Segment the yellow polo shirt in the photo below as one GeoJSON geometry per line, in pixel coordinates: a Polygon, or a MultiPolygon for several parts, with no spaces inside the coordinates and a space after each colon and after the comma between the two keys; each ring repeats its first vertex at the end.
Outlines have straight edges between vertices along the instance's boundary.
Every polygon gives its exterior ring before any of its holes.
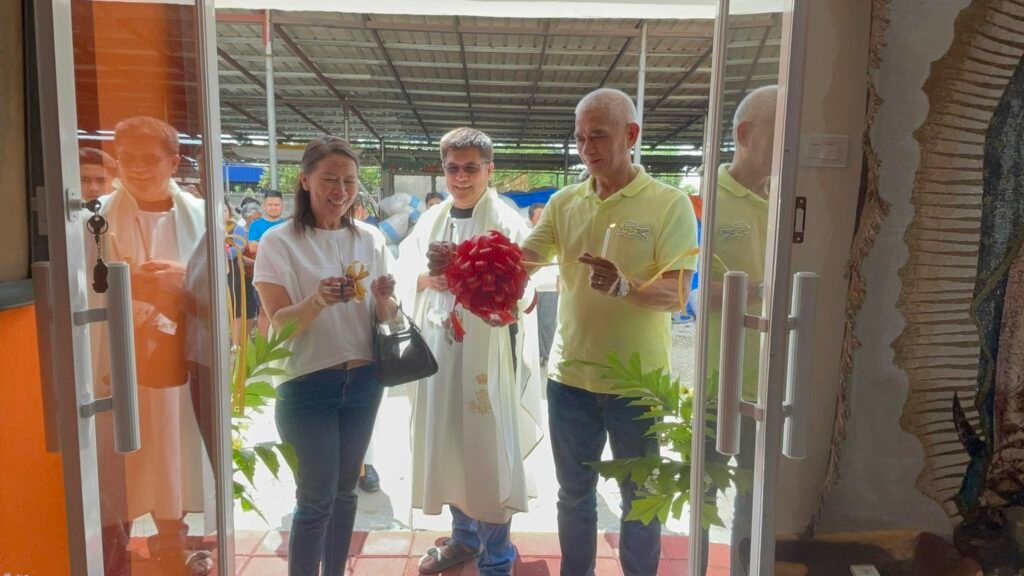
{"type": "MultiPolygon", "coordinates": [[[[558,325],[551,351],[549,377],[558,382],[593,392],[608,393],[612,383],[601,380],[599,372],[594,369],[564,366],[566,360],[606,361],[608,354],[614,351],[624,363],[634,353],[639,353],[645,371],[668,366],[671,349],[670,314],[638,307],[623,300],[601,295],[589,286],[589,267],[577,261],[586,252],[600,256],[608,224],[616,223],[606,256],[627,276],[647,280],[679,254],[697,247],[696,220],[690,200],[680,190],[652,179],[640,165],[633,165],[639,172],[629,184],[603,201],[593,189],[593,177],[580,184],[567,186],[552,196],[537,225],[522,246],[536,253],[545,261],[558,257],[561,281],[558,314],[558,325]]],[[[669,270],[696,269],[697,256],[690,256],[676,261],[669,270]]]]}
{"type": "MultiPolygon", "coordinates": [[[[750,191],[732,177],[728,170],[729,165],[722,165],[719,169],[715,212],[712,277],[714,282],[723,282],[725,271],[740,271],[748,273],[748,283],[752,290],[764,280],[765,258],[768,233],[768,200],[750,191]]],[[[760,351],[760,333],[745,328],[743,399],[754,400],[757,396],[757,389],[760,351]]],[[[708,357],[710,370],[719,370],[721,342],[721,310],[712,308],[709,315],[708,357]]],[[[754,298],[748,304],[747,314],[762,315],[761,303],[754,298]]]]}

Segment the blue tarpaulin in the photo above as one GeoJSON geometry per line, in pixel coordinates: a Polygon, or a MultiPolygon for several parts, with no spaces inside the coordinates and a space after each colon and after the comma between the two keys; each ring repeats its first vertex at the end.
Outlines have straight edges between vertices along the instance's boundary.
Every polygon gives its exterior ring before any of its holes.
{"type": "Polygon", "coordinates": [[[519,208],[526,208],[536,203],[546,204],[549,199],[558,189],[554,187],[549,187],[532,190],[528,192],[507,192],[502,194],[514,201],[519,208]]]}
{"type": "Polygon", "coordinates": [[[224,176],[225,180],[231,183],[259,183],[262,177],[265,168],[260,166],[236,165],[226,165],[224,168],[224,176]]]}

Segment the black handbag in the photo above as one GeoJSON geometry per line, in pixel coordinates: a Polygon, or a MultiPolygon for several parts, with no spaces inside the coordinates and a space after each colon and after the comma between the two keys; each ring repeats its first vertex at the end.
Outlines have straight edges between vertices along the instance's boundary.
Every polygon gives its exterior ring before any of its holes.
{"type": "Polygon", "coordinates": [[[415,323],[399,305],[398,311],[405,321],[404,329],[391,331],[389,323],[378,323],[374,314],[374,370],[378,382],[385,387],[392,387],[430,377],[438,371],[437,361],[415,323]]]}

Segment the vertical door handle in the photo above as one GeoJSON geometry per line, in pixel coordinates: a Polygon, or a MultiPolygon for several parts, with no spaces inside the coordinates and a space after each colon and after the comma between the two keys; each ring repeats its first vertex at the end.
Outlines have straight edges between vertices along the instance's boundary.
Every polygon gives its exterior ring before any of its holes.
{"type": "Polygon", "coordinates": [[[60,451],[58,422],[58,405],[51,358],[53,347],[51,338],[52,316],[52,309],[49,267],[49,262],[37,262],[32,264],[32,275],[35,303],[35,309],[41,383],[43,417],[46,451],[56,453],[60,451]]]}
{"type": "Polygon", "coordinates": [[[790,459],[802,459],[806,457],[807,414],[810,392],[810,379],[816,317],[816,306],[819,278],[817,274],[806,272],[799,272],[794,275],[794,286],[791,303],[792,315],[790,319],[791,329],[789,340],[786,394],[784,408],[785,418],[782,453],[790,459]]]}
{"type": "Polygon", "coordinates": [[[718,409],[716,448],[722,455],[736,455],[739,451],[741,428],[741,399],[743,379],[744,340],[748,276],[743,272],[727,272],[724,277],[721,329],[721,351],[719,372],[718,409]]]}
{"type": "Polygon", "coordinates": [[[106,296],[107,306],[107,327],[109,338],[110,372],[112,396],[115,439],[115,448],[118,452],[125,453],[137,450],[140,446],[136,366],[130,272],[129,266],[125,263],[110,263],[109,268],[109,289],[106,296]]]}

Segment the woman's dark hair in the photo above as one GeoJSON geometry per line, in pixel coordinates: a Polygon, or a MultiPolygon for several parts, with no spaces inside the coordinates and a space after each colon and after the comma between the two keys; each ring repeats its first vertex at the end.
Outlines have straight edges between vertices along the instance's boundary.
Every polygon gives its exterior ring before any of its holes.
{"type": "MultiPolygon", "coordinates": [[[[308,176],[312,174],[321,160],[330,155],[339,155],[351,159],[355,164],[358,172],[359,164],[358,154],[347,141],[337,136],[325,135],[310,142],[305,148],[301,162],[301,173],[308,176]]],[[[297,233],[302,236],[307,229],[315,227],[316,221],[313,213],[310,195],[310,191],[304,188],[301,177],[296,181],[295,196],[295,204],[293,216],[293,224],[297,233]]],[[[356,231],[354,220],[355,202],[341,218],[341,226],[356,231]]]]}

